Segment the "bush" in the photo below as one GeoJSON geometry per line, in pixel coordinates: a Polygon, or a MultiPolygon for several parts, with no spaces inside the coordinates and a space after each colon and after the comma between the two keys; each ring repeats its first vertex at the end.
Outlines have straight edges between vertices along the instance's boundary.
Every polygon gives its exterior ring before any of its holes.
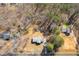
{"type": "Polygon", "coordinates": [[[55,28],[52,30],[53,34],[58,35],[60,34],[60,32],[59,28],[55,27],[57,28],[55,28]]]}
{"type": "Polygon", "coordinates": [[[55,34],[58,35],[60,34],[60,30],[58,28],[56,31],[55,29],[55,34]]]}
{"type": "Polygon", "coordinates": [[[60,16],[59,15],[55,13],[49,12],[48,14],[47,12],[47,16],[49,19],[53,19],[56,23],[57,22],[60,20],[60,16]]]}
{"type": "Polygon", "coordinates": [[[54,48],[54,44],[48,43],[47,48],[48,51],[51,52],[52,52],[52,51],[54,48]]]}
{"type": "Polygon", "coordinates": [[[50,19],[52,19],[54,15],[54,13],[49,12],[48,14],[47,12],[47,17],[50,19]]]}
{"type": "Polygon", "coordinates": [[[58,23],[60,20],[60,16],[58,15],[54,15],[53,17],[54,21],[58,23]]]}
{"type": "Polygon", "coordinates": [[[59,36],[55,35],[53,38],[54,49],[55,48],[57,48],[61,46],[64,42],[63,38],[62,38],[59,36]]]}
{"type": "Polygon", "coordinates": [[[59,35],[54,35],[54,36],[51,36],[50,40],[48,42],[51,44],[48,44],[49,47],[48,48],[50,48],[49,50],[51,50],[52,49],[52,45],[53,45],[53,49],[56,50],[57,48],[61,47],[64,42],[63,38],[60,37],[59,35]],[[51,48],[50,47],[51,47],[51,48]]]}

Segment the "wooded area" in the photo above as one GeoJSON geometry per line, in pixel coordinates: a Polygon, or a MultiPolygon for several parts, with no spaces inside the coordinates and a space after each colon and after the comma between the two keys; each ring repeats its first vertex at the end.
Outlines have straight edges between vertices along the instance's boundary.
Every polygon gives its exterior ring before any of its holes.
{"type": "Polygon", "coordinates": [[[27,4],[11,3],[6,3],[8,4],[1,3],[0,6],[0,55],[48,55],[46,56],[53,55],[79,55],[79,25],[78,27],[79,23],[79,4],[54,4],[56,3],[52,4],[27,4]],[[65,45],[66,43],[66,47],[65,45]]]}

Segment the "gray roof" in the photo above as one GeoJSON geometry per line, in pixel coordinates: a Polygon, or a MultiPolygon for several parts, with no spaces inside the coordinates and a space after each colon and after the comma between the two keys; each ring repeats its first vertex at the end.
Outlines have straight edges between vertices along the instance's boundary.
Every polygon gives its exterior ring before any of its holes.
{"type": "Polygon", "coordinates": [[[9,39],[10,37],[10,33],[8,32],[3,32],[2,34],[2,38],[5,39],[9,39]]]}
{"type": "Polygon", "coordinates": [[[70,33],[71,32],[70,28],[64,28],[62,27],[61,31],[64,32],[70,33]]]}

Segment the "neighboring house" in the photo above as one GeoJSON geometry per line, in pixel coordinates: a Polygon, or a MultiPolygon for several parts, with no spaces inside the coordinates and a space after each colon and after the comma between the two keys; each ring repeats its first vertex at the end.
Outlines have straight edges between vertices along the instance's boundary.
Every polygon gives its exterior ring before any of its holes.
{"type": "Polygon", "coordinates": [[[10,33],[8,32],[3,32],[1,35],[4,40],[9,40],[10,38],[10,33]]]}
{"type": "Polygon", "coordinates": [[[32,38],[32,43],[40,44],[43,43],[43,38],[39,36],[35,37],[32,38]]]}
{"type": "Polygon", "coordinates": [[[71,31],[70,27],[68,27],[64,25],[63,25],[61,29],[62,32],[69,35],[71,32],[71,31]]]}

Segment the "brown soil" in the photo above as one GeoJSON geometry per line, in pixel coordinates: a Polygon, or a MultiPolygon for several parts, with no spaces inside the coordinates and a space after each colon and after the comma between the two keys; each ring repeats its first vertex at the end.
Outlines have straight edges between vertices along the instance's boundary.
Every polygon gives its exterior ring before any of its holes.
{"type": "Polygon", "coordinates": [[[57,53],[55,54],[62,55],[60,54],[65,55],[75,55],[77,51],[76,48],[76,44],[77,44],[75,35],[73,34],[73,30],[72,33],[68,36],[64,35],[66,34],[61,33],[60,35],[64,40],[64,44],[59,48],[57,53]]]}

